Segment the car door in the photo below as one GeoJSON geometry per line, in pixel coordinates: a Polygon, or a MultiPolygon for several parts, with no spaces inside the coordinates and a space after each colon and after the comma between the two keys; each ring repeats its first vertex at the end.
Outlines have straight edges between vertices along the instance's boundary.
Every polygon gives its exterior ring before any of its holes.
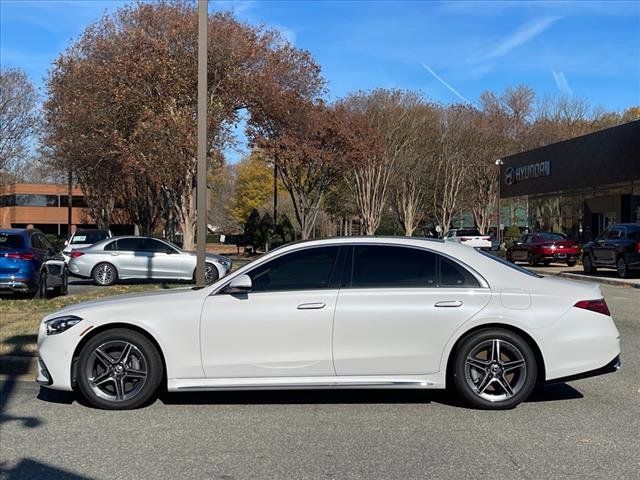
{"type": "Polygon", "coordinates": [[[597,264],[602,265],[607,265],[611,266],[615,265],[617,252],[620,245],[624,240],[625,236],[625,232],[624,227],[613,225],[607,231],[606,236],[601,244],[598,244],[597,253],[597,264]]]}
{"type": "Polygon", "coordinates": [[[438,372],[444,346],[455,330],[484,307],[490,299],[490,289],[481,287],[480,281],[469,271],[454,260],[421,248],[401,246],[359,245],[354,247],[353,254],[351,278],[345,287],[340,289],[334,322],[333,346],[334,362],[337,375],[395,375],[426,374],[438,372]]]}
{"type": "Polygon", "coordinates": [[[595,241],[593,242],[592,251],[594,263],[597,265],[606,265],[608,256],[606,242],[612,227],[609,227],[597,237],[595,241]]]}
{"type": "Polygon", "coordinates": [[[532,235],[526,234],[521,239],[518,244],[514,245],[512,248],[512,259],[515,261],[526,261],[530,246],[532,235]]]}
{"type": "Polygon", "coordinates": [[[116,250],[109,252],[109,260],[115,265],[120,277],[135,278],[149,278],[151,270],[151,259],[152,253],[145,250],[145,239],[141,237],[127,237],[117,239],[116,250]]]}
{"type": "Polygon", "coordinates": [[[146,238],[144,244],[145,251],[149,252],[151,256],[151,278],[157,278],[174,279],[184,277],[183,273],[185,260],[184,256],[180,255],[178,251],[169,245],[159,240],[151,238],[146,238]]]}
{"type": "Polygon", "coordinates": [[[201,348],[204,371],[208,378],[235,377],[278,377],[335,376],[331,355],[332,325],[338,291],[337,277],[344,257],[338,258],[339,246],[324,247],[311,247],[284,254],[257,266],[247,273],[252,279],[252,290],[245,294],[230,294],[222,292],[207,297],[203,307],[201,319],[201,348]]]}
{"type": "Polygon", "coordinates": [[[42,233],[36,231],[32,233],[30,239],[30,243],[36,266],[36,269],[39,269],[43,263],[47,260],[49,253],[46,239],[42,233]]]}

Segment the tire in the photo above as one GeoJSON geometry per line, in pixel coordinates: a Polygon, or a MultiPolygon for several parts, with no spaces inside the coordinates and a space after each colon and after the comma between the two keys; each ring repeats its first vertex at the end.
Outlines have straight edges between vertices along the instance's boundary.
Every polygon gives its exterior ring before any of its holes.
{"type": "Polygon", "coordinates": [[[511,263],[516,263],[512,256],[511,252],[507,251],[506,255],[505,256],[507,261],[511,263]]]}
{"type": "Polygon", "coordinates": [[[570,261],[568,261],[567,264],[569,267],[573,267],[575,266],[577,262],[574,260],[570,261]]]}
{"type": "Polygon", "coordinates": [[[527,262],[529,266],[536,266],[538,262],[535,258],[531,252],[530,251],[527,255],[527,262]]]}
{"type": "MultiPolygon", "coordinates": [[[[220,278],[218,269],[214,264],[207,262],[205,265],[205,281],[207,285],[212,284],[220,278]]],[[[197,283],[196,273],[197,267],[193,273],[193,283],[197,283]]]]}
{"type": "Polygon", "coordinates": [[[549,260],[543,260],[543,264],[545,267],[550,265],[551,261],[549,260]]]}
{"type": "Polygon", "coordinates": [[[620,278],[628,278],[629,276],[629,271],[628,266],[626,260],[623,256],[620,256],[617,261],[616,264],[616,269],[617,273],[620,278]]]}
{"type": "Polygon", "coordinates": [[[93,280],[96,285],[101,286],[109,286],[115,284],[118,278],[117,270],[115,266],[109,263],[105,262],[101,262],[94,267],[91,275],[93,280]]]}
{"type": "Polygon", "coordinates": [[[41,272],[40,277],[40,281],[39,281],[37,289],[34,294],[34,298],[39,299],[47,299],[48,297],[47,275],[46,272],[41,272]]]}
{"type": "Polygon", "coordinates": [[[590,274],[594,273],[598,270],[597,269],[593,264],[591,258],[589,254],[584,254],[582,260],[583,270],[585,274],[590,274]]]}
{"type": "Polygon", "coordinates": [[[139,332],[123,328],[116,328],[98,333],[86,343],[79,355],[76,375],[78,388],[83,397],[94,407],[110,410],[125,410],[141,407],[154,399],[163,378],[163,365],[160,354],[152,341],[139,332]],[[121,359],[125,349],[129,349],[123,361],[121,359]]]}
{"type": "Polygon", "coordinates": [[[66,296],[68,293],[68,276],[66,272],[66,270],[63,275],[63,285],[55,287],[54,290],[54,296],[66,296]]]}
{"type": "Polygon", "coordinates": [[[475,332],[463,339],[454,358],[454,383],[461,396],[467,403],[476,408],[497,410],[513,408],[528,398],[535,386],[537,378],[537,362],[532,349],[522,337],[510,331],[497,328],[490,328],[475,332]]]}

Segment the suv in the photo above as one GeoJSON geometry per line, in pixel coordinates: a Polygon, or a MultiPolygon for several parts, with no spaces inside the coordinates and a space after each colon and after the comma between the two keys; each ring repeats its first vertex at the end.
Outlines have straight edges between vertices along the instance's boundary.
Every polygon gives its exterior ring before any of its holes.
{"type": "Polygon", "coordinates": [[[65,242],[65,247],[62,252],[62,254],[66,262],[69,261],[72,250],[88,247],[98,242],[108,238],[112,238],[112,234],[110,230],[98,229],[80,229],[75,231],[69,240],[65,242]]]}
{"type": "Polygon", "coordinates": [[[619,277],[624,278],[629,276],[633,270],[640,271],[640,224],[623,223],[611,225],[593,241],[584,246],[582,258],[584,273],[594,273],[599,267],[616,269],[619,277]]]}
{"type": "Polygon", "coordinates": [[[466,229],[452,229],[448,231],[444,238],[447,241],[453,241],[476,248],[487,250],[492,249],[492,244],[491,237],[487,235],[481,235],[477,228],[468,228],[466,229]]]}
{"type": "Polygon", "coordinates": [[[61,256],[57,254],[41,231],[34,229],[1,229],[0,234],[0,292],[7,292],[33,294],[41,298],[46,298],[49,288],[53,288],[55,295],[65,295],[67,291],[67,270],[61,256]]]}

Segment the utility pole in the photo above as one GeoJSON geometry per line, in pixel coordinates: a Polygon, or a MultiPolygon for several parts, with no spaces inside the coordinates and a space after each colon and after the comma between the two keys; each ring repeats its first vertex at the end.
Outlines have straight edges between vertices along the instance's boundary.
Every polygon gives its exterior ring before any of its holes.
{"type": "Polygon", "coordinates": [[[496,238],[498,242],[498,248],[500,251],[501,243],[501,227],[500,229],[501,221],[500,203],[501,189],[501,167],[504,163],[502,159],[498,159],[494,162],[497,167],[497,178],[498,182],[497,195],[497,201],[496,199],[497,207],[497,217],[496,234],[496,238]]]}
{"type": "Polygon", "coordinates": [[[72,193],[73,183],[73,172],[70,166],[68,173],[68,188],[67,197],[68,195],[67,204],[68,202],[67,209],[67,240],[70,240],[72,232],[71,233],[72,225],[72,201],[73,197],[72,193]]]}
{"type": "Polygon", "coordinates": [[[208,0],[198,0],[198,75],[197,118],[197,181],[196,204],[196,252],[197,256],[196,277],[196,285],[202,287],[206,285],[205,274],[205,259],[207,224],[207,204],[206,200],[207,190],[207,164],[206,160],[207,152],[207,38],[208,16],[208,0]]]}

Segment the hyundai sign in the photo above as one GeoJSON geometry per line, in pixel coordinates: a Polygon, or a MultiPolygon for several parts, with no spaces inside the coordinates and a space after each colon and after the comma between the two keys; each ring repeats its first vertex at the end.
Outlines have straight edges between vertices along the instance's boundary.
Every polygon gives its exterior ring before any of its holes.
{"type": "Polygon", "coordinates": [[[551,174],[550,161],[545,161],[518,167],[506,167],[504,179],[506,185],[512,185],[519,182],[536,178],[550,176],[551,174]]]}

